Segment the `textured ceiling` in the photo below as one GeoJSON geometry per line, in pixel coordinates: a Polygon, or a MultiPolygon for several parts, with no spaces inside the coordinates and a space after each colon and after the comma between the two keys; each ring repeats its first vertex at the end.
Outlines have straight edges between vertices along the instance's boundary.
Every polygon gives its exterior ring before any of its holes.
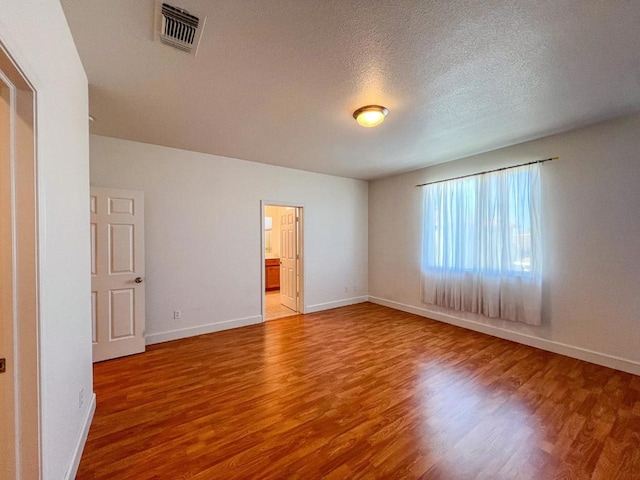
{"type": "Polygon", "coordinates": [[[63,6],[90,83],[90,112],[96,119],[91,126],[92,133],[354,178],[370,179],[450,160],[563,131],[640,109],[640,1],[616,0],[499,1],[423,0],[167,0],[208,19],[196,58],[153,40],[155,0],[62,0],[63,6]],[[385,105],[391,111],[383,125],[369,130],[358,126],[351,115],[356,108],[369,103],[385,105]]]}

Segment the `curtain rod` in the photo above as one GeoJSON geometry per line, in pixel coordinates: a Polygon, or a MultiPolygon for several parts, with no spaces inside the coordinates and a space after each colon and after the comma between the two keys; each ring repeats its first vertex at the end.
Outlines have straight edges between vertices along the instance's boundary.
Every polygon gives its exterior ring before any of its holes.
{"type": "Polygon", "coordinates": [[[550,158],[538,160],[516,165],[489,170],[473,174],[470,174],[451,178],[442,180],[425,183],[414,186],[417,187],[421,187],[434,184],[441,183],[447,181],[456,180],[470,177],[509,169],[524,166],[535,164],[542,163],[549,161],[558,160],[560,157],[552,157],[550,158]]]}

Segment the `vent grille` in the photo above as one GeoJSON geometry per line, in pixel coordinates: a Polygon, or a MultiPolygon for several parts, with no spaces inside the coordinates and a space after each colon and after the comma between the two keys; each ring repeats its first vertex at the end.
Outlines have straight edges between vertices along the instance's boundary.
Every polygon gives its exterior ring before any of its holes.
{"type": "Polygon", "coordinates": [[[160,38],[161,42],[186,52],[191,53],[197,48],[202,27],[200,19],[183,9],[163,3],[161,5],[161,15],[160,38]]]}

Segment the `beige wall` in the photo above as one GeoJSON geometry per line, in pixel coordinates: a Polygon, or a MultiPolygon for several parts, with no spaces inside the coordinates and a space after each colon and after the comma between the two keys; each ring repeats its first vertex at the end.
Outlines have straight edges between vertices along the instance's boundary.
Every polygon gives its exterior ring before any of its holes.
{"type": "Polygon", "coordinates": [[[369,295],[375,301],[478,330],[623,369],[640,374],[640,238],[640,113],[589,127],[393,177],[370,182],[369,191],[369,295]],[[544,164],[542,170],[544,255],[543,326],[535,328],[504,321],[495,321],[434,308],[421,303],[420,288],[422,190],[413,186],[421,183],[544,158],[559,156],[560,160],[544,164]]]}
{"type": "Polygon", "coordinates": [[[278,257],[280,256],[280,227],[278,211],[278,207],[269,205],[265,207],[266,216],[272,217],[271,244],[272,248],[271,252],[267,252],[267,256],[278,257]]]}

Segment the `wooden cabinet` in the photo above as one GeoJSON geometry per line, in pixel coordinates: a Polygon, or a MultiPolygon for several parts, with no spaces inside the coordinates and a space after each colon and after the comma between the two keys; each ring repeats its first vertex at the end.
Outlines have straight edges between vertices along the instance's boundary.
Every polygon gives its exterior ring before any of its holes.
{"type": "Polygon", "coordinates": [[[273,258],[271,259],[265,259],[265,290],[276,290],[280,288],[280,258],[273,258]]]}

